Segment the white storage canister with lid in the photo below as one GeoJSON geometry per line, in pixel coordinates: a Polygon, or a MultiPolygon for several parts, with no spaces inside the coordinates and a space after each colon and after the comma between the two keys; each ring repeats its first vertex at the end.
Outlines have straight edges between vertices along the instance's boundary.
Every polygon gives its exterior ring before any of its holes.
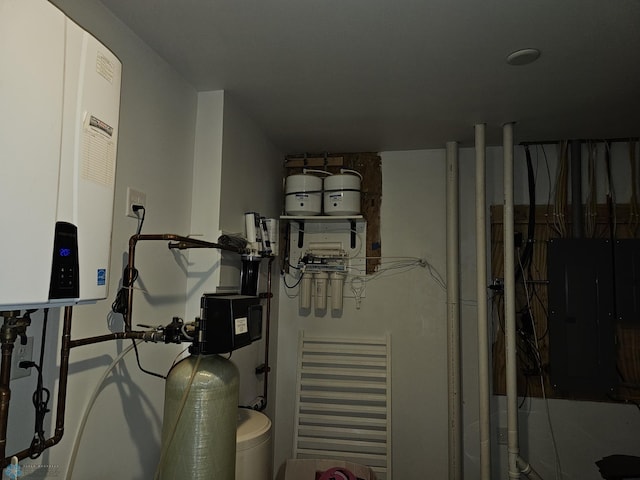
{"type": "Polygon", "coordinates": [[[236,440],[236,471],[235,480],[272,480],[272,463],[271,420],[261,412],[245,408],[238,408],[238,422],[236,440]]]}
{"type": "Polygon", "coordinates": [[[319,215],[322,210],[322,178],[313,175],[305,174],[295,174],[287,177],[285,183],[285,210],[288,215],[319,215]]]}
{"type": "MultiPolygon", "coordinates": [[[[353,171],[354,174],[344,173],[332,175],[324,179],[324,213],[327,215],[356,215],[360,214],[361,178],[357,172],[353,171]]],[[[345,173],[345,170],[340,171],[345,173]]]]}

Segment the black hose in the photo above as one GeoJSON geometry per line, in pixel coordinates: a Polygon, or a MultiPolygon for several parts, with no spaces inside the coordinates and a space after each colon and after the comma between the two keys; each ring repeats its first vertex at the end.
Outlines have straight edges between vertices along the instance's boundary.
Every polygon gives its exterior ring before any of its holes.
{"type": "Polygon", "coordinates": [[[32,452],[29,458],[34,459],[38,458],[45,448],[46,439],[44,433],[44,421],[46,414],[51,411],[47,408],[50,397],[50,391],[43,386],[43,374],[42,370],[44,359],[46,340],[46,334],[48,318],[48,309],[44,309],[44,315],[41,339],[41,344],[39,364],[31,362],[32,366],[36,368],[37,372],[37,387],[32,396],[32,400],[35,410],[35,420],[34,437],[31,443],[32,452]]]}
{"type": "Polygon", "coordinates": [[[527,167],[529,202],[529,210],[527,234],[527,238],[520,260],[520,264],[516,268],[516,281],[523,272],[522,272],[530,263],[532,256],[535,232],[536,210],[535,185],[535,178],[530,150],[528,145],[525,145],[525,151],[527,167]]]}

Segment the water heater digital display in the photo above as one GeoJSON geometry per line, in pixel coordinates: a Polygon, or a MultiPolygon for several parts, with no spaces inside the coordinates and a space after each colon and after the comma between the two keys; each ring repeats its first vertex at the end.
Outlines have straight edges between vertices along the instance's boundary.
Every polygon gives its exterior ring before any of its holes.
{"type": "Polygon", "coordinates": [[[77,298],[79,295],[79,262],[77,254],[77,229],[74,225],[64,222],[57,222],[55,227],[54,246],[54,250],[58,255],[53,254],[50,283],[49,299],[77,298]]]}

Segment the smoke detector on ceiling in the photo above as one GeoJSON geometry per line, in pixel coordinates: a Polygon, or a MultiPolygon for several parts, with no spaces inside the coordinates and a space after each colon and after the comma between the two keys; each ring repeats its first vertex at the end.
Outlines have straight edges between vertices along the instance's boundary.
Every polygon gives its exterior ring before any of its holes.
{"type": "Polygon", "coordinates": [[[530,48],[523,49],[517,50],[508,55],[506,60],[508,64],[516,66],[529,64],[535,61],[539,58],[541,53],[538,49],[530,48]]]}

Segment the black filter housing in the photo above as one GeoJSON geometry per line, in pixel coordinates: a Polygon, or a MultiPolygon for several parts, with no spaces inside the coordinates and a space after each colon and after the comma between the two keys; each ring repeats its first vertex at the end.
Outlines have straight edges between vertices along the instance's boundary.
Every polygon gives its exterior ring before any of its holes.
{"type": "Polygon", "coordinates": [[[204,294],[201,299],[201,314],[197,322],[195,338],[190,349],[191,354],[213,354],[226,353],[244,347],[261,338],[262,330],[262,306],[258,296],[219,294],[204,294]]]}

